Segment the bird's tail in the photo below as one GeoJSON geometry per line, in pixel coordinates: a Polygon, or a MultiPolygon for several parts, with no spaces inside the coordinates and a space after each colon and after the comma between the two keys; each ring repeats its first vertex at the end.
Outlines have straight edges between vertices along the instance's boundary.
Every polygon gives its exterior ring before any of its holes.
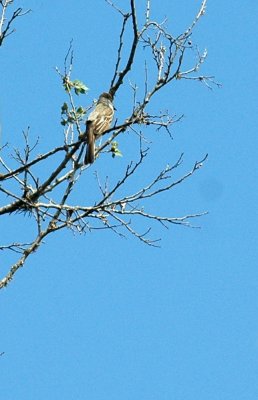
{"type": "Polygon", "coordinates": [[[92,121],[87,121],[86,133],[87,141],[87,147],[84,162],[85,166],[86,165],[94,163],[95,159],[95,141],[93,129],[92,125],[92,121]]]}

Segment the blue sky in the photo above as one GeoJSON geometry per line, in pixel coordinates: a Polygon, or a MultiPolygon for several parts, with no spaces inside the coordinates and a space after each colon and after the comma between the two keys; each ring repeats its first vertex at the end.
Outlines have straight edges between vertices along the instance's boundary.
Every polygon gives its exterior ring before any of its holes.
{"type": "MultiPolygon", "coordinates": [[[[81,236],[60,232],[47,239],[43,247],[31,257],[6,290],[1,291],[0,351],[5,353],[0,359],[1,396],[6,400],[20,399],[163,400],[256,400],[258,391],[258,316],[257,225],[257,82],[257,2],[208,1],[207,13],[196,29],[192,39],[201,49],[208,48],[208,57],[201,73],[214,75],[223,87],[212,91],[195,82],[177,81],[153,100],[153,108],[169,108],[173,114],[186,115],[173,129],[173,142],[166,135],[149,131],[153,144],[147,172],[138,175],[129,190],[143,183],[168,163],[174,163],[183,151],[184,162],[176,177],[190,170],[194,162],[209,153],[206,165],[184,184],[148,203],[151,212],[176,216],[207,210],[208,215],[196,221],[202,229],[190,229],[173,225],[168,231],[157,225],[153,226],[152,235],[162,239],[161,249],[149,248],[130,236],[123,240],[109,232],[95,232],[81,236]]],[[[34,11],[16,22],[16,33],[9,37],[1,49],[0,78],[1,95],[0,100],[1,142],[16,146],[21,145],[21,133],[29,124],[32,137],[40,137],[40,153],[61,142],[63,137],[60,121],[60,107],[66,98],[54,66],[62,68],[64,56],[72,37],[75,52],[73,77],[83,80],[91,91],[79,101],[87,105],[108,87],[113,70],[113,63],[120,23],[118,15],[102,0],[73,2],[24,0],[16,3],[34,11]]],[[[153,0],[152,17],[161,20],[167,16],[169,30],[177,34],[189,25],[200,3],[196,0],[153,0]]],[[[121,144],[123,159],[99,161],[84,174],[78,195],[84,198],[93,190],[95,169],[103,179],[108,171],[112,183],[136,153],[129,133],[121,144]]],[[[4,241],[16,234],[22,237],[30,228],[30,219],[19,215],[2,218],[0,227],[4,241]]],[[[117,115],[125,115],[128,99],[122,94],[116,100],[117,115]]],[[[6,271],[9,259],[2,253],[1,268],[6,271]]],[[[140,73],[140,66],[131,77],[137,82],[140,73]]],[[[139,10],[146,1],[138,1],[139,10]]]]}

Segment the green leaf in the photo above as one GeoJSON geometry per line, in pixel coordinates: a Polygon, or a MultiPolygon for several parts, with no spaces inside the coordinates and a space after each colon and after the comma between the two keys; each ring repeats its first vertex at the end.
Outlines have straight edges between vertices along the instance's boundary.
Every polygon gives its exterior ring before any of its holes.
{"type": "Polygon", "coordinates": [[[65,102],[64,102],[61,108],[61,114],[66,114],[68,110],[68,104],[65,102]]]}
{"type": "Polygon", "coordinates": [[[123,156],[122,152],[118,149],[115,149],[117,150],[113,153],[115,157],[116,156],[123,157],[123,156]]]}
{"type": "Polygon", "coordinates": [[[83,94],[84,94],[89,90],[87,86],[82,82],[78,80],[73,80],[75,81],[71,82],[72,84],[76,95],[83,94]]]}
{"type": "Polygon", "coordinates": [[[61,121],[61,125],[66,126],[68,121],[66,119],[62,119],[61,121]]]}
{"type": "Polygon", "coordinates": [[[119,149],[118,146],[118,142],[115,141],[111,143],[111,148],[112,156],[113,158],[117,156],[119,157],[123,157],[122,153],[119,149]]]}
{"type": "Polygon", "coordinates": [[[82,115],[86,113],[85,109],[83,107],[79,106],[76,111],[78,114],[82,115]]]}

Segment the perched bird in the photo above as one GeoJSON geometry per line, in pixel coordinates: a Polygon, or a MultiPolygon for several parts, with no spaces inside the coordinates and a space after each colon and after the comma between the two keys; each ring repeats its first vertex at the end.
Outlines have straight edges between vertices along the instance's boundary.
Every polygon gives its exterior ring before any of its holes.
{"type": "Polygon", "coordinates": [[[105,92],[100,95],[95,108],[90,114],[86,122],[86,130],[87,148],[84,163],[85,165],[92,164],[95,160],[95,140],[97,139],[110,127],[114,114],[113,98],[111,94],[105,92]]]}

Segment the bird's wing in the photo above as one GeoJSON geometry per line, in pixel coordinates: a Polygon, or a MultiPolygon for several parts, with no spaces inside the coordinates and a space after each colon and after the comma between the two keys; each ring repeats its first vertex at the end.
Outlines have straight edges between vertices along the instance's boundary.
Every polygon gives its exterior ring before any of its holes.
{"type": "Polygon", "coordinates": [[[92,111],[88,118],[88,121],[92,121],[92,122],[94,133],[97,136],[101,135],[104,131],[108,129],[112,121],[114,113],[114,110],[110,107],[100,107],[96,106],[95,110],[92,111]]]}

